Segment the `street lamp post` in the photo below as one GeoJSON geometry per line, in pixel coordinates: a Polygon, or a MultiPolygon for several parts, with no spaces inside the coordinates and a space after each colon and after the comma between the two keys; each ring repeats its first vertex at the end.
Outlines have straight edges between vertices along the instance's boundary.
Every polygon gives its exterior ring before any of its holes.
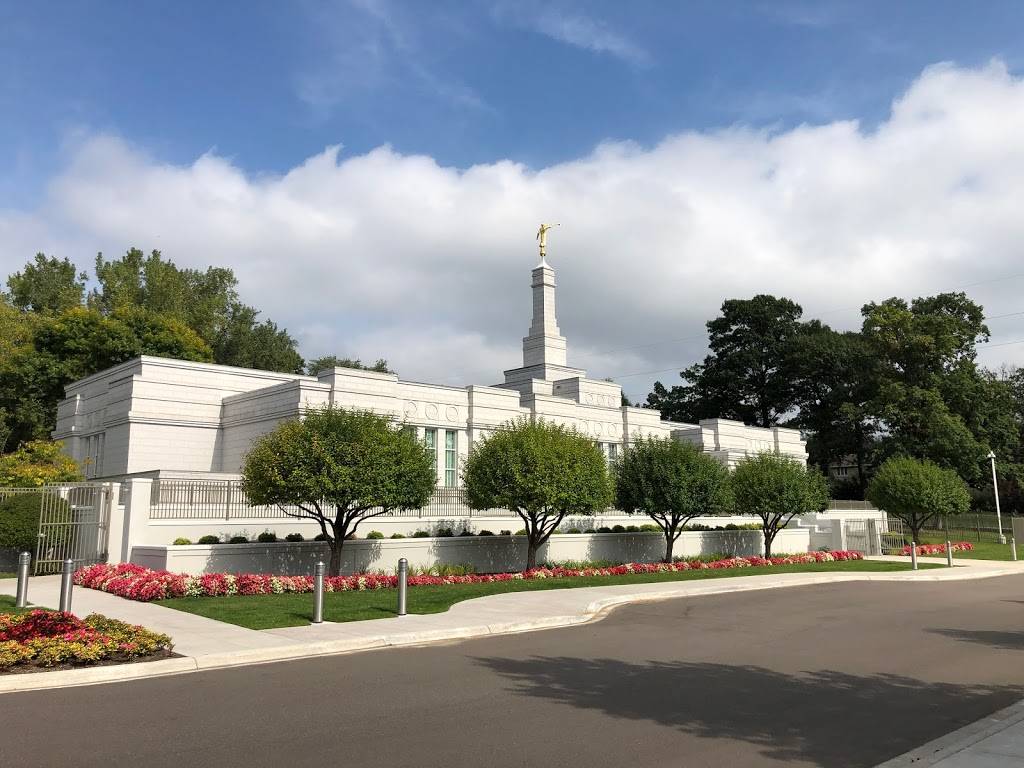
{"type": "Polygon", "coordinates": [[[1001,523],[1001,515],[999,495],[997,480],[995,461],[996,457],[994,451],[990,451],[987,458],[991,461],[991,466],[995,502],[997,521],[997,526],[999,530],[999,540],[1000,544],[1005,544],[1006,540],[1001,523]]]}

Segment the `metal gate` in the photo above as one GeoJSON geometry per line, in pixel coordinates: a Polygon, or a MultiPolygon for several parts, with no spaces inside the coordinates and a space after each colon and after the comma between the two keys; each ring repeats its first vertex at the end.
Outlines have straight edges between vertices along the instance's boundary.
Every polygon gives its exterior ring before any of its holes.
{"type": "Polygon", "coordinates": [[[77,483],[43,487],[37,490],[41,496],[40,523],[34,563],[35,575],[60,572],[64,560],[73,559],[76,568],[106,561],[110,495],[109,486],[101,484],[77,483]]]}
{"type": "Polygon", "coordinates": [[[909,540],[909,534],[904,524],[898,519],[888,517],[884,520],[872,519],[850,519],[843,521],[844,535],[847,549],[857,551],[869,556],[892,554],[898,554],[909,540]]]}

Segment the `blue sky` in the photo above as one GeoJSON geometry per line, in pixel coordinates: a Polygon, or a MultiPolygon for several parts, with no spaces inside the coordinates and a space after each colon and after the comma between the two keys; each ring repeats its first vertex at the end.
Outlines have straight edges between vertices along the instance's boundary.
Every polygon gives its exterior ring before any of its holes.
{"type": "MultiPolygon", "coordinates": [[[[528,272],[535,260],[533,235],[540,220],[561,222],[549,253],[560,274],[559,317],[573,361],[597,376],[618,377],[633,398],[704,354],[703,326],[724,299],[768,292],[790,296],[838,327],[854,327],[860,304],[892,295],[914,296],[965,285],[992,315],[1021,311],[1023,221],[1017,203],[1024,191],[1024,4],[1017,2],[600,2],[481,0],[292,2],[0,2],[0,272],[11,273],[39,249],[89,266],[94,253],[157,248],[182,265],[222,264],[237,271],[244,298],[293,331],[307,356],[329,353],[388,358],[404,376],[450,383],[489,383],[517,362],[519,341],[529,321],[528,272]]],[[[1024,316],[993,322],[993,342],[1024,341],[1024,316]]],[[[1024,361],[1024,345],[1007,344],[982,355],[985,364],[1024,361]]]]}
{"type": "Polygon", "coordinates": [[[214,147],[251,172],[281,172],[327,145],[338,144],[357,154],[387,142],[403,153],[427,153],[443,164],[462,167],[506,157],[537,167],[577,156],[604,139],[632,140],[648,146],[679,130],[708,128],[739,122],[780,126],[850,117],[870,122],[885,116],[891,100],[929,64],[947,60],[974,66],[998,55],[1014,70],[1019,62],[1024,5],[1018,2],[821,3],[811,2],[444,2],[122,2],[44,2],[2,4],[0,17],[0,162],[31,186],[54,170],[54,149],[81,130],[115,132],[170,162],[185,162],[214,147]]]}

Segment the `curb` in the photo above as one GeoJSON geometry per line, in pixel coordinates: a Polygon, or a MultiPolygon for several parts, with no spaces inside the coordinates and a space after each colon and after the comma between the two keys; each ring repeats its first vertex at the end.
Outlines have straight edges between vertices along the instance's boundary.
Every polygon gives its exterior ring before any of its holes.
{"type": "Polygon", "coordinates": [[[910,766],[917,768],[926,768],[937,764],[990,737],[998,734],[1024,721],[1024,700],[991,715],[880,764],[875,768],[906,768],[910,766]]]}
{"type": "Polygon", "coordinates": [[[582,613],[546,617],[524,621],[504,622],[314,642],[138,663],[40,673],[31,673],[0,676],[0,694],[118,682],[260,664],[346,654],[392,647],[409,647],[434,643],[568,627],[600,620],[613,610],[624,605],[692,597],[859,581],[920,582],[962,581],[1024,574],[1024,569],[1004,567],[968,567],[953,569],[938,568],[914,572],[875,572],[806,574],[801,578],[779,583],[763,583],[758,576],[748,583],[737,583],[736,579],[696,583],[680,583],[678,590],[647,593],[631,593],[600,598],[586,605],[582,613]]]}

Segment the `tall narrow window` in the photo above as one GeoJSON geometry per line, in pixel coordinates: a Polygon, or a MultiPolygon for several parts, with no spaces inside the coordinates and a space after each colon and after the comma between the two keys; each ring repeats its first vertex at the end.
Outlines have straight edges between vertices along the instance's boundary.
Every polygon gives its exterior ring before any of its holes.
{"type": "Polygon", "coordinates": [[[426,428],[424,431],[424,444],[431,454],[436,476],[437,460],[437,432],[436,428],[426,428]]]}
{"type": "Polygon", "coordinates": [[[607,447],[608,448],[607,455],[610,462],[614,462],[617,458],[618,452],[618,445],[615,443],[609,443],[607,447]]]}
{"type": "Polygon", "coordinates": [[[453,430],[445,430],[445,487],[455,487],[457,479],[457,432],[453,430]]]}

